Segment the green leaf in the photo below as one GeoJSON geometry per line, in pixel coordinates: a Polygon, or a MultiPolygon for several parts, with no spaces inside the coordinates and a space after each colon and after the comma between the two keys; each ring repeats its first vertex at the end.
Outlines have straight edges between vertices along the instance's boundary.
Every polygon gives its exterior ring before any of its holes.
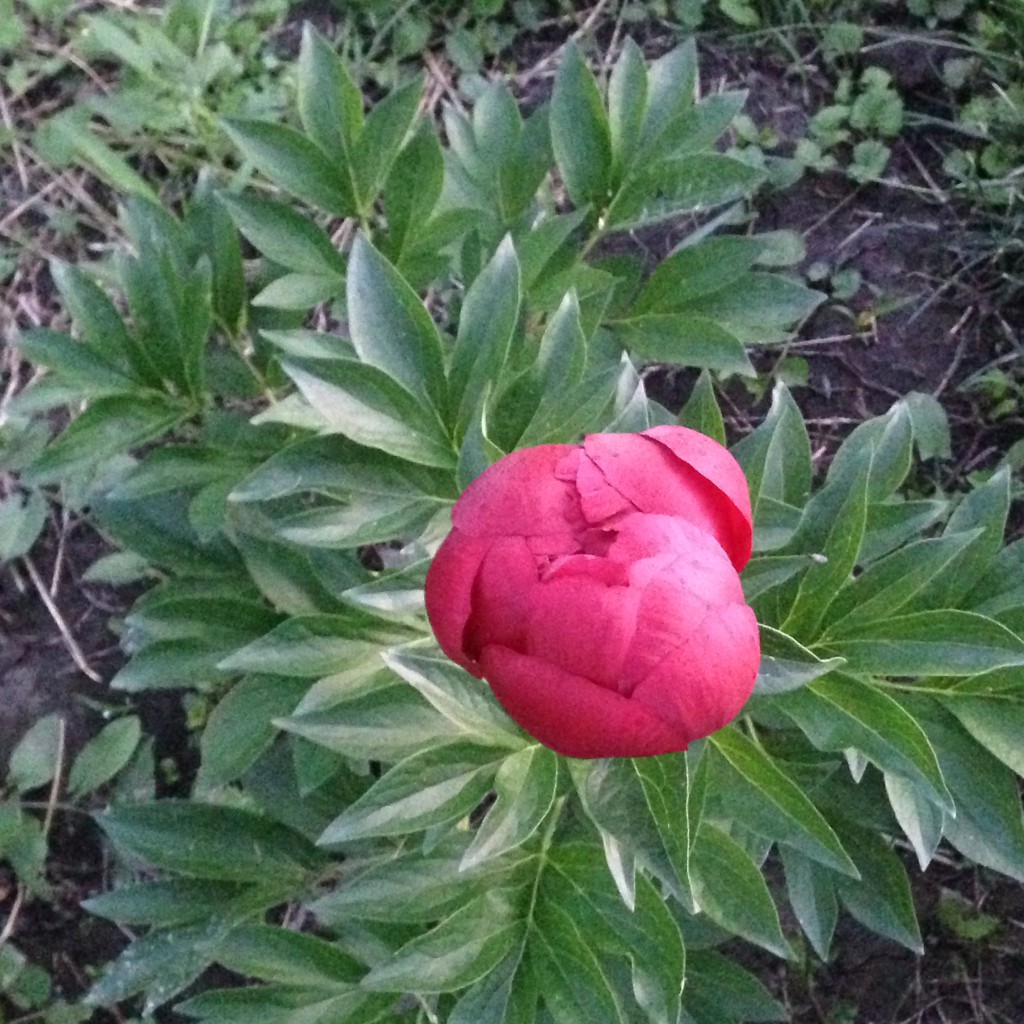
{"type": "MultiPolygon", "coordinates": [[[[80,267],[53,260],[50,264],[50,272],[57,287],[64,305],[75,323],[83,341],[100,357],[123,372],[131,366],[137,375],[144,368],[139,365],[134,342],[115,306],[98,285],[94,283],[80,267]]],[[[141,379],[151,382],[144,372],[141,379]]]]}
{"type": "Polygon", "coordinates": [[[783,623],[784,630],[808,641],[817,636],[821,623],[834,596],[847,581],[856,564],[866,526],[869,495],[869,482],[872,478],[873,459],[869,458],[862,461],[859,471],[850,481],[845,498],[836,510],[832,525],[821,551],[823,560],[814,560],[801,578],[796,597],[788,615],[783,623]]]}
{"type": "Polygon", "coordinates": [[[835,879],[836,889],[840,899],[852,916],[867,927],[900,943],[919,955],[925,953],[906,872],[901,862],[885,840],[874,832],[863,827],[837,823],[837,829],[860,874],[860,882],[839,876],[835,879]]]}
{"type": "Polygon", "coordinates": [[[524,926],[507,894],[500,890],[493,890],[465,904],[431,930],[400,948],[390,960],[376,966],[363,978],[362,986],[372,991],[433,993],[456,990],[470,985],[484,977],[499,964],[521,938],[524,926]]]}
{"type": "Polygon", "coordinates": [[[437,651],[422,651],[413,647],[402,647],[383,652],[383,662],[413,688],[468,739],[478,744],[502,746],[520,750],[526,740],[521,731],[498,704],[489,688],[437,651]]]}
{"type": "Polygon", "coordinates": [[[79,391],[83,398],[137,392],[140,388],[139,381],[121,371],[118,367],[96,352],[91,344],[75,341],[66,334],[44,328],[26,330],[18,336],[17,344],[23,355],[35,363],[61,375],[79,391]]]}
{"type": "Polygon", "coordinates": [[[83,748],[74,761],[68,779],[68,789],[73,796],[80,797],[96,790],[120,772],[133,756],[141,738],[141,726],[138,717],[129,715],[111,721],[83,748]]]}
{"type": "Polygon", "coordinates": [[[948,419],[942,405],[931,395],[919,392],[911,392],[904,400],[909,411],[919,458],[925,460],[936,458],[950,458],[952,454],[950,428],[948,419]]]}
{"type": "Polygon", "coordinates": [[[782,932],[776,907],[759,868],[744,849],[724,831],[706,822],[700,827],[692,853],[694,894],[697,905],[722,927],[786,959],[792,959],[794,955],[782,932]]]}
{"type": "Polygon", "coordinates": [[[272,721],[292,712],[308,688],[308,680],[256,675],[243,680],[231,688],[212,711],[200,737],[201,762],[197,784],[200,788],[213,788],[226,785],[240,777],[272,743],[278,732],[272,721]]]}
{"type": "Polygon", "coordinates": [[[719,373],[754,376],[754,371],[742,343],[721,324],[707,317],[686,313],[650,314],[635,315],[609,324],[625,349],[645,360],[667,362],[713,370],[719,373]]]}
{"type": "Polygon", "coordinates": [[[445,408],[445,382],[441,342],[434,324],[417,295],[385,258],[361,235],[356,238],[350,256],[347,281],[347,303],[350,337],[361,360],[381,370],[412,394],[426,399],[438,409],[445,408]]]}
{"type": "Polygon", "coordinates": [[[611,836],[664,884],[684,906],[691,906],[689,861],[691,837],[688,829],[692,818],[685,758],[677,754],[657,758],[637,759],[607,759],[585,766],[570,762],[570,768],[585,811],[602,833],[611,836]]]}
{"type": "Polygon", "coordinates": [[[759,980],[728,957],[712,950],[700,949],[687,954],[687,983],[684,996],[684,1011],[699,1024],[709,1024],[728,1021],[784,1021],[790,1017],[785,1008],[772,998],[759,980]]]}
{"type": "Polygon", "coordinates": [[[376,104],[366,119],[355,148],[354,161],[355,177],[361,212],[365,214],[371,210],[375,200],[387,181],[400,149],[413,128],[422,97],[423,85],[419,78],[400,87],[376,104]]]}
{"type": "Polygon", "coordinates": [[[997,668],[1024,664],[1024,641],[998,622],[976,613],[951,610],[939,610],[897,616],[873,622],[859,624],[847,634],[835,637],[828,642],[827,649],[847,658],[849,671],[894,676],[928,676],[975,675],[997,668]]]}
{"type": "Polygon", "coordinates": [[[905,480],[912,463],[912,432],[910,416],[905,403],[899,401],[884,416],[876,417],[858,426],[844,441],[829,467],[828,481],[838,480],[846,474],[858,472],[865,448],[873,448],[869,489],[869,500],[873,503],[882,502],[891,496],[905,480]]]}
{"type": "Polygon", "coordinates": [[[252,196],[221,193],[218,200],[225,205],[237,228],[258,250],[274,262],[290,270],[304,274],[340,279],[344,275],[346,263],[326,232],[307,217],[301,216],[291,207],[282,203],[252,196]]]}
{"type": "Polygon", "coordinates": [[[956,606],[982,577],[1002,548],[1005,527],[1010,505],[1010,486],[1011,480],[1009,467],[1003,467],[984,484],[969,492],[958,505],[946,525],[944,536],[981,529],[982,533],[960,556],[949,563],[941,574],[935,578],[921,596],[921,602],[932,608],[947,608],[956,606]]]}
{"type": "Polygon", "coordinates": [[[200,922],[209,919],[212,913],[227,914],[235,900],[243,901],[253,888],[242,883],[198,879],[178,878],[173,880],[124,885],[84,901],[82,905],[88,912],[121,924],[169,927],[200,922]]]}
{"type": "Polygon", "coordinates": [[[422,237],[424,246],[430,246],[429,229],[432,214],[441,194],[444,176],[443,154],[435,130],[425,123],[400,152],[389,176],[384,190],[383,201],[388,227],[387,250],[393,260],[403,269],[402,256],[416,251],[416,243],[422,237]]]}
{"type": "Polygon", "coordinates": [[[196,878],[243,882],[289,880],[298,888],[322,862],[322,856],[308,840],[291,829],[242,809],[195,802],[165,799],[151,804],[121,805],[95,818],[119,849],[156,867],[196,878]]]}
{"type": "Polygon", "coordinates": [[[523,947],[516,947],[495,969],[460,996],[448,1019],[448,1024],[533,1024],[536,1014],[538,996],[534,977],[524,966],[523,947]]]}
{"type": "MultiPolygon", "coordinates": [[[[652,882],[642,876],[637,879],[636,904],[632,910],[625,906],[612,886],[597,847],[571,842],[553,851],[541,877],[536,906],[537,926],[543,930],[551,909],[569,908],[580,935],[586,935],[591,948],[600,955],[628,959],[631,967],[631,996],[641,1008],[646,1020],[660,1024],[669,1024],[679,1019],[680,997],[685,974],[685,955],[680,931],[661,894],[652,882]]],[[[549,1006],[557,999],[556,992],[542,988],[542,993],[549,1006]]],[[[532,955],[537,942],[531,942],[528,952],[532,955]]]]}
{"type": "Polygon", "coordinates": [[[858,624],[880,619],[904,609],[922,589],[970,544],[977,540],[980,530],[920,540],[906,546],[871,565],[861,574],[841,589],[829,607],[825,617],[825,636],[855,633],[858,624]]]}
{"type": "Polygon", "coordinates": [[[507,235],[499,245],[493,257],[473,282],[463,303],[449,377],[449,386],[453,402],[458,401],[455,437],[463,437],[487,387],[497,383],[500,371],[507,361],[512,340],[517,327],[522,296],[520,266],[511,237],[507,235]]]}
{"type": "Polygon", "coordinates": [[[826,679],[817,680],[801,691],[785,697],[775,704],[796,723],[819,750],[840,752],[848,748],[855,748],[886,772],[908,777],[916,783],[930,800],[943,810],[952,813],[954,808],[933,749],[922,729],[897,701],[871,683],[836,674],[826,679]]]}
{"type": "Polygon", "coordinates": [[[724,422],[715,394],[714,387],[710,373],[705,369],[701,373],[678,417],[678,424],[697,430],[724,445],[726,441],[724,422]]]}
{"type": "Polygon", "coordinates": [[[825,962],[829,959],[830,949],[838,915],[838,906],[835,891],[834,876],[820,865],[793,849],[783,846],[779,850],[784,869],[788,896],[794,912],[801,927],[818,956],[825,962]]]}
{"type": "Polygon", "coordinates": [[[360,965],[337,946],[312,935],[299,933],[283,927],[267,925],[247,925],[232,929],[218,946],[217,962],[238,974],[280,984],[308,988],[331,988],[358,982],[362,971],[360,965]]]}
{"type": "Polygon", "coordinates": [[[323,710],[296,714],[277,723],[283,729],[352,758],[395,762],[424,750],[461,739],[461,731],[427,704],[409,687],[403,685],[369,693],[323,710]]]}
{"type": "Polygon", "coordinates": [[[945,837],[966,857],[1024,882],[1024,824],[1022,824],[1018,781],[1010,770],[992,756],[968,734],[956,719],[933,702],[901,694],[900,699],[926,732],[936,752],[943,774],[956,806],[956,817],[947,819],[944,826],[945,837]]]}
{"type": "Polygon", "coordinates": [[[343,844],[374,836],[405,835],[459,819],[474,809],[487,792],[501,758],[494,750],[467,743],[462,743],[424,750],[398,763],[326,828],[318,842],[325,845],[343,844]]]}
{"type": "Polygon", "coordinates": [[[36,490],[23,497],[17,493],[11,494],[0,500],[0,564],[19,558],[29,552],[41,534],[47,522],[47,504],[45,498],[36,490]]]}
{"type": "Polygon", "coordinates": [[[297,513],[277,520],[276,526],[281,538],[298,545],[327,549],[353,549],[366,544],[389,542],[398,537],[417,537],[442,507],[435,499],[413,496],[403,498],[357,495],[345,504],[328,506],[297,513]]]}
{"type": "Polygon", "coordinates": [[[648,70],[648,99],[639,149],[645,160],[658,153],[665,133],[680,119],[693,109],[697,75],[697,53],[695,41],[691,38],[654,62],[648,70]]]}
{"type": "Polygon", "coordinates": [[[922,792],[922,788],[902,775],[884,773],[884,784],[894,816],[913,847],[923,872],[929,865],[941,841],[946,815],[933,801],[922,792]]]}
{"type": "Polygon", "coordinates": [[[699,213],[743,198],[764,180],[764,173],[737,159],[716,153],[695,153],[688,155],[661,160],[629,181],[615,196],[607,212],[607,229],[619,231],[645,226],[687,213],[699,213]]]}
{"type": "Polygon", "coordinates": [[[544,901],[538,905],[535,915],[534,941],[530,948],[530,965],[537,977],[537,986],[555,1024],[577,1024],[581,1021],[600,1021],[604,1024],[627,1024],[628,1018],[620,996],[606,967],[596,955],[592,935],[585,935],[570,909],[555,901],[544,901]]]}
{"type": "Polygon", "coordinates": [[[215,921],[170,932],[155,931],[134,941],[104,972],[83,998],[87,1006],[112,1006],[139,993],[146,993],[142,1011],[146,1016],[187,987],[215,960],[218,944],[227,930],[223,923],[215,921]]]}
{"type": "Polygon", "coordinates": [[[353,151],[363,127],[363,100],[358,88],[330,43],[307,21],[303,27],[297,70],[298,100],[299,115],[305,130],[322,151],[339,164],[348,180],[343,187],[346,194],[353,198],[356,194],[353,163],[353,151]]]}
{"type": "Polygon", "coordinates": [[[231,501],[242,502],[268,501],[294,494],[319,491],[346,492],[403,498],[424,495],[454,500],[456,496],[452,475],[387,455],[380,451],[357,444],[340,435],[329,435],[300,441],[281,450],[246,478],[231,494],[231,501]]]}
{"type": "Polygon", "coordinates": [[[757,542],[759,519],[765,514],[761,503],[768,499],[780,500],[802,508],[810,491],[812,476],[810,444],[801,413],[785,385],[780,382],[775,385],[769,410],[763,423],[730,449],[744,470],[750,487],[755,523],[755,549],[761,549],[757,542]]]}
{"type": "Polygon", "coordinates": [[[186,420],[192,413],[190,406],[162,396],[137,394],[132,396],[103,397],[95,400],[45,450],[25,476],[35,484],[55,483],[70,472],[97,465],[156,439],[186,420]]]}
{"type": "Polygon", "coordinates": [[[428,852],[418,843],[385,859],[375,859],[365,869],[347,873],[342,884],[313,903],[310,908],[319,920],[329,926],[342,928],[356,918],[386,922],[435,922],[486,891],[512,885],[521,873],[522,860],[493,859],[476,868],[460,871],[460,860],[465,850],[468,837],[464,832],[446,837],[428,852]]]}
{"type": "Polygon", "coordinates": [[[717,756],[716,762],[721,772],[721,783],[713,790],[746,827],[766,837],[791,846],[825,866],[856,878],[856,869],[833,830],[806,794],[769,755],[734,728],[726,728],[708,738],[717,756]]]}
{"type": "Polygon", "coordinates": [[[677,250],[658,265],[637,298],[635,308],[637,313],[686,312],[696,299],[716,293],[733,285],[746,275],[764,247],[755,237],[741,236],[723,236],[710,238],[677,250]]]}
{"type": "Polygon", "coordinates": [[[149,643],[134,654],[128,662],[118,670],[109,684],[113,689],[134,693],[165,689],[179,689],[185,686],[200,690],[210,691],[225,680],[224,675],[218,666],[221,659],[235,651],[247,638],[230,629],[222,629],[213,625],[207,635],[181,637],[149,643]]]}
{"type": "Polygon", "coordinates": [[[374,367],[355,362],[345,362],[342,372],[331,375],[333,379],[311,373],[297,365],[286,361],[282,366],[310,404],[324,420],[326,432],[339,432],[358,444],[382,450],[397,458],[443,469],[454,467],[455,454],[435,413],[383,372],[374,367]]]}
{"type": "Polygon", "coordinates": [[[409,639],[410,629],[387,619],[353,608],[340,614],[326,615],[294,615],[263,636],[224,659],[220,666],[224,671],[247,672],[309,678],[314,678],[338,672],[370,657],[378,658],[381,646],[409,639]]]}
{"type": "Polygon", "coordinates": [[[631,166],[636,154],[647,109],[648,91],[647,71],[643,52],[631,38],[627,37],[609,78],[608,91],[608,115],[610,144],[613,163],[612,180],[620,180],[625,170],[631,166]]]}
{"type": "Polygon", "coordinates": [[[65,723],[64,718],[55,712],[38,719],[19,740],[10,755],[6,781],[20,794],[45,785],[51,781],[58,768],[64,741],[65,723]]]}
{"type": "Polygon", "coordinates": [[[754,692],[759,695],[773,696],[804,687],[812,681],[842,666],[845,662],[840,658],[823,660],[786,633],[761,623],[760,628],[761,650],[761,663],[754,692]]]}
{"type": "Polygon", "coordinates": [[[558,758],[549,749],[534,744],[505,758],[498,770],[494,782],[496,800],[477,830],[460,863],[460,870],[471,869],[522,845],[536,832],[554,803],[558,778],[558,758]]]}
{"type": "Polygon", "coordinates": [[[957,696],[942,700],[943,705],[956,716],[960,723],[975,740],[1018,775],[1024,777],[1024,749],[1020,741],[1024,724],[1024,701],[995,697],[957,696]]]}
{"type": "Polygon", "coordinates": [[[356,215],[358,211],[348,175],[338,168],[319,147],[294,129],[264,121],[249,119],[232,119],[224,123],[224,128],[244,157],[284,190],[315,207],[333,215],[343,217],[356,215]]]}
{"type": "Polygon", "coordinates": [[[566,48],[554,82],[550,114],[551,141],[556,163],[575,206],[581,207],[593,204],[600,209],[606,201],[609,192],[612,157],[609,125],[596,81],[575,42],[570,42],[566,48]]]}

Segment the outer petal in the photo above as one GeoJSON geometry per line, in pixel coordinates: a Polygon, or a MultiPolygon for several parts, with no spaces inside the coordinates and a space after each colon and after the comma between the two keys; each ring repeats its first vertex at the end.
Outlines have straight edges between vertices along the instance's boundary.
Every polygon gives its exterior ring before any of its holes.
{"type": "Polygon", "coordinates": [[[731,605],[708,616],[686,641],[663,658],[633,691],[632,700],[646,706],[655,714],[669,722],[674,729],[691,741],[718,731],[736,716],[749,698],[756,680],[760,659],[758,626],[753,611],[745,605],[731,605]]]}
{"type": "Polygon", "coordinates": [[[752,512],[748,482],[738,462],[726,448],[713,439],[697,431],[677,425],[666,425],[651,428],[643,432],[644,436],[652,438],[669,449],[678,459],[689,466],[722,492],[735,508],[742,522],[735,524],[737,543],[747,538],[746,548],[747,554],[740,564],[736,564],[737,570],[742,569],[749,557],[749,539],[752,533],[752,512]]]}
{"type": "Polygon", "coordinates": [[[634,636],[638,606],[642,593],[640,589],[627,586],[624,567],[611,565],[605,560],[578,556],[560,565],[556,575],[533,590],[526,635],[525,653],[614,691],[618,691],[625,657],[634,636]],[[619,570],[609,579],[608,569],[619,570]]]}
{"type": "Polygon", "coordinates": [[[453,511],[453,525],[468,536],[476,537],[517,535],[527,537],[552,535],[572,541],[574,524],[580,520],[574,489],[571,483],[556,476],[556,466],[576,447],[569,445],[543,445],[513,452],[486,469],[462,494],[453,511]]]}
{"type": "Polygon", "coordinates": [[[493,539],[469,537],[457,529],[453,529],[442,543],[430,565],[425,582],[425,599],[427,614],[440,646],[447,656],[478,677],[482,674],[479,669],[464,647],[466,628],[472,612],[472,595],[477,573],[492,543],[493,539]]]}
{"type": "MultiPolygon", "coordinates": [[[[608,489],[624,498],[640,512],[679,516],[715,537],[728,554],[737,571],[749,560],[752,534],[748,496],[745,511],[713,481],[680,457],[660,439],[646,434],[597,434],[587,436],[584,445],[585,453],[601,471],[608,489]]],[[[721,448],[723,461],[732,458],[725,448],[721,448]]]]}
{"type": "Polygon", "coordinates": [[[480,657],[485,675],[501,705],[527,732],[556,752],[568,757],[587,758],[618,756],[652,756],[686,749],[688,738],[640,704],[555,667],[544,661],[496,645],[485,648],[480,657]]]}
{"type": "Polygon", "coordinates": [[[539,586],[538,559],[531,551],[525,538],[518,535],[493,539],[477,574],[472,595],[472,611],[465,637],[465,647],[472,657],[478,656],[480,649],[488,644],[499,643],[519,649],[524,648],[527,625],[535,593],[539,586]]]}

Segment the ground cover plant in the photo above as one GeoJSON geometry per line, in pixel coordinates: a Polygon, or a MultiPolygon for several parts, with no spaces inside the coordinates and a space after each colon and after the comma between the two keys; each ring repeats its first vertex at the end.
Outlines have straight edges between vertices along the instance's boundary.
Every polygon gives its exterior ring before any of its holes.
{"type": "MultiPolygon", "coordinates": [[[[470,107],[447,109],[442,132],[420,113],[421,83],[412,81],[369,104],[327,40],[307,28],[297,64],[298,112],[288,125],[248,118],[224,122],[224,145],[236,147],[247,189],[203,181],[180,207],[128,198],[120,221],[130,246],[111,261],[51,268],[74,331],[28,330],[18,339],[23,356],[48,370],[5,407],[18,484],[4,503],[4,558],[22,557],[44,522],[47,499],[82,511],[124,551],[96,564],[93,579],[154,581],[124,619],[115,691],[140,697],[188,686],[201,759],[172,799],[148,800],[139,719],[123,710],[72,762],[68,784],[83,796],[127,768],[97,819],[112,843],[118,882],[86,904],[136,937],[94,983],[84,1006],[47,1009],[70,1020],[102,1007],[207,1020],[784,1020],[785,1010],[745,968],[737,938],[792,963],[830,957],[841,911],[916,953],[924,949],[907,875],[908,854],[926,867],[941,848],[1020,881],[1024,843],[1018,790],[1021,641],[1020,543],[1002,546],[1012,487],[1008,464],[956,495],[941,492],[922,467],[946,448],[942,410],[931,396],[913,393],[858,427],[817,476],[804,420],[785,383],[776,384],[765,420],[731,446],[750,486],[754,551],[741,583],[760,625],[762,659],[753,697],[735,723],[675,754],[581,760],[557,755],[515,725],[488,689],[438,650],[424,613],[422,586],[457,499],[504,453],[601,434],[632,445],[638,433],[679,424],[726,441],[715,381],[752,374],[754,351],[778,351],[823,297],[785,272],[801,251],[789,234],[735,232],[736,207],[766,175],[715,145],[744,103],[736,92],[695,97],[696,50],[685,45],[650,63],[626,41],[602,88],[573,45],[559,61],[550,104],[523,115],[506,87],[489,85],[470,107]],[[647,361],[700,370],[678,416],[648,395],[647,361]],[[623,242],[696,212],[662,261],[623,242]],[[50,441],[39,417],[70,404],[82,410],[50,441]]],[[[38,886],[48,818],[33,814],[31,792],[60,784],[62,724],[51,715],[13,751],[5,844],[25,900],[38,886]]],[[[28,1012],[45,1002],[45,981],[20,961],[5,937],[10,1001],[28,1012]]]]}

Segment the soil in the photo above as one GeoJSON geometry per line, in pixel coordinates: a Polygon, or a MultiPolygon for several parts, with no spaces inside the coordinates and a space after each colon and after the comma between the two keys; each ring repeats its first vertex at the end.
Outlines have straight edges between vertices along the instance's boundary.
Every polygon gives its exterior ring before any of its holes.
{"type": "MultiPolygon", "coordinates": [[[[940,199],[931,183],[941,161],[932,138],[906,133],[895,144],[888,184],[856,185],[841,175],[807,175],[793,188],[764,196],[757,208],[756,230],[794,229],[804,236],[808,256],[798,271],[819,263],[860,272],[862,287],[848,300],[827,303],[802,328],[794,344],[758,355],[758,368],[769,372],[784,354],[808,360],[808,384],[794,389],[822,456],[863,417],[880,412],[909,390],[925,391],[943,400],[953,424],[955,457],[943,482],[954,486],[973,470],[990,467],[1023,432],[1020,419],[992,423],[978,399],[957,388],[973,373],[1002,355],[1003,338],[1024,328],[1024,311],[999,305],[1004,279],[992,263],[965,270],[972,215],[940,199]]],[[[947,857],[923,874],[910,870],[928,955],[921,959],[844,918],[833,963],[782,964],[747,950],[743,956],[790,1010],[794,1024],[1019,1024],[1024,1017],[1024,886],[947,857]],[[980,939],[960,933],[939,910],[950,898],[961,901],[966,916],[991,915],[997,927],[980,939]]],[[[81,582],[84,569],[103,551],[103,543],[83,523],[55,523],[33,556],[38,582],[15,567],[0,568],[0,779],[11,749],[34,720],[56,710],[67,719],[69,760],[102,721],[99,710],[112,695],[76,666],[62,631],[71,633],[91,670],[101,679],[111,679],[121,658],[108,622],[126,610],[133,595],[81,582]],[[52,590],[54,612],[39,597],[39,586],[52,590]]],[[[53,974],[58,991],[71,1000],[89,986],[90,967],[109,959],[125,942],[119,931],[79,911],[79,900],[106,887],[103,847],[92,820],[81,812],[57,812],[51,834],[50,876],[57,898],[25,903],[12,935],[20,948],[53,974]]],[[[771,51],[735,51],[709,44],[702,54],[702,76],[709,87],[724,83],[751,89],[751,117],[772,125],[786,147],[802,135],[809,107],[828,87],[818,72],[794,76],[789,65],[771,51]]],[[[159,765],[168,757],[179,762],[186,780],[190,745],[179,694],[163,694],[140,705],[145,728],[155,738],[154,779],[166,791],[159,765]]],[[[903,43],[885,57],[911,96],[933,109],[938,58],[933,41],[917,47],[903,43]]],[[[50,323],[57,312],[36,264],[18,272],[4,298],[7,316],[22,323],[50,323]]],[[[764,410],[764,398],[733,386],[726,391],[732,429],[746,430],[764,410]]],[[[670,406],[679,406],[693,377],[664,369],[650,376],[651,391],[670,406]]],[[[15,887],[0,866],[0,921],[6,920],[16,901],[15,887]]],[[[0,191],[13,205],[23,197],[13,174],[0,174],[0,191]]],[[[524,42],[523,57],[532,62],[551,52],[550,40],[524,42]]],[[[679,230],[643,240],[654,251],[670,249],[679,230]]],[[[547,71],[524,79],[526,93],[546,87],[547,71]]],[[[0,1020],[15,1011],[0,1000],[0,1020]]],[[[664,40],[651,39],[650,50],[664,49],[664,40]]]]}

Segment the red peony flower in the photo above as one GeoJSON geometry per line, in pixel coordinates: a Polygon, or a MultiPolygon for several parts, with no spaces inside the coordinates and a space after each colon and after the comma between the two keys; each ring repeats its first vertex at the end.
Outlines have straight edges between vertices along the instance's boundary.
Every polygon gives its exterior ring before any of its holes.
{"type": "Polygon", "coordinates": [[[752,527],[748,487],[740,467],[724,447],[696,431],[670,425],[635,434],[590,434],[582,445],[546,445],[517,451],[498,461],[470,485],[453,508],[453,529],[438,551],[426,580],[426,605],[432,627],[445,653],[476,676],[485,678],[506,711],[536,739],[557,752],[571,757],[646,756],[678,751],[732,721],[751,694],[760,662],[757,621],[744,599],[738,573],[750,558],[752,527]]]}

